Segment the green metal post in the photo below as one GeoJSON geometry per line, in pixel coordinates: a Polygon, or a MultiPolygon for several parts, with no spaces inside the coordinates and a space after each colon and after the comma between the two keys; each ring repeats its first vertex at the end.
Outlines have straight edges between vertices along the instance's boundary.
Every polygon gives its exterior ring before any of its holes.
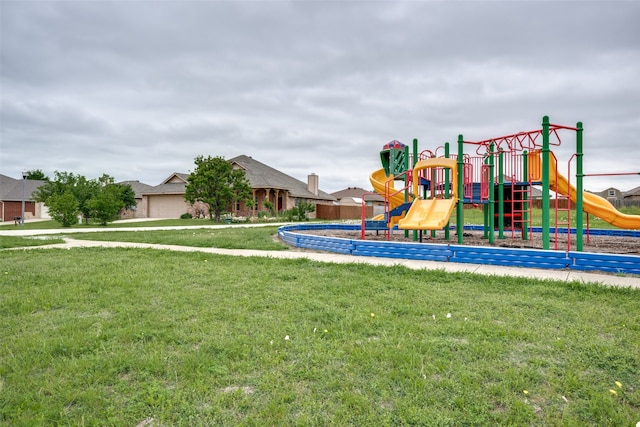
{"type": "Polygon", "coordinates": [[[489,158],[489,177],[490,181],[489,186],[489,225],[490,223],[489,242],[493,244],[495,239],[494,226],[494,221],[495,205],[494,207],[495,195],[494,181],[495,173],[495,166],[494,151],[495,147],[493,143],[490,146],[490,150],[491,154],[489,158]]]}
{"type": "Polygon", "coordinates": [[[457,169],[458,176],[457,189],[458,201],[456,209],[456,224],[457,240],[459,244],[463,244],[463,233],[464,228],[463,220],[464,222],[463,215],[464,205],[463,201],[464,179],[464,163],[463,159],[464,153],[464,142],[463,135],[458,135],[458,142],[457,169]]]}
{"type": "MultiPolygon", "coordinates": [[[[419,154],[418,153],[418,139],[414,137],[413,142],[413,153],[411,169],[414,170],[415,166],[419,159],[418,158],[419,154]]],[[[418,241],[419,237],[419,234],[417,230],[413,230],[413,241],[418,241]]],[[[409,236],[408,235],[408,231],[409,230],[405,231],[405,237],[409,236]]],[[[415,195],[416,198],[419,195],[415,195]]]]}
{"type": "Polygon", "coordinates": [[[504,239],[504,174],[504,152],[500,149],[499,156],[499,161],[498,172],[499,176],[498,193],[498,217],[499,239],[504,239]]]}
{"type": "MultiPolygon", "coordinates": [[[[528,211],[529,209],[528,196],[528,192],[523,192],[522,195],[523,199],[521,200],[523,212],[522,233],[522,237],[524,241],[528,241],[529,217],[528,211]]],[[[526,150],[522,153],[523,159],[523,179],[526,183],[530,182],[528,174],[528,154],[526,150]]]]}
{"type": "MultiPolygon", "coordinates": [[[[431,169],[430,186],[430,199],[435,199],[437,190],[436,186],[437,182],[437,171],[434,167],[434,169],[431,169]]],[[[432,238],[436,238],[436,230],[431,230],[430,234],[432,238]]]]}
{"type": "MultiPolygon", "coordinates": [[[[448,199],[450,198],[450,170],[445,173],[445,198],[448,199]]],[[[449,229],[450,225],[447,221],[444,232],[444,237],[447,242],[450,238],[450,231],[449,229]]],[[[445,154],[445,158],[450,158],[450,150],[449,143],[445,142],[444,146],[445,154]]]]}
{"type": "Polygon", "coordinates": [[[488,203],[484,203],[483,206],[483,238],[488,240],[489,236],[489,210],[488,203]]]}
{"type": "Polygon", "coordinates": [[[576,142],[577,147],[576,149],[577,155],[576,162],[577,166],[576,177],[577,182],[576,207],[576,250],[580,252],[583,250],[583,180],[584,176],[583,171],[583,126],[582,122],[578,122],[576,126],[577,127],[576,142]]]}
{"type": "Polygon", "coordinates": [[[549,136],[550,123],[548,116],[544,116],[542,122],[543,143],[542,152],[542,239],[543,249],[546,250],[550,249],[550,179],[550,159],[549,136]]]}
{"type": "MultiPolygon", "coordinates": [[[[488,240],[489,236],[489,205],[491,202],[489,199],[489,202],[483,204],[483,238],[488,240]]],[[[488,157],[483,158],[483,164],[488,166],[488,157]]],[[[489,178],[484,176],[484,170],[482,174],[481,180],[483,179],[487,179],[489,178]]],[[[489,193],[489,197],[490,199],[490,195],[489,193]]]]}
{"type": "MultiPolygon", "coordinates": [[[[404,152],[403,165],[402,172],[405,172],[409,170],[410,161],[410,151],[409,146],[404,146],[404,152]]],[[[406,188],[408,184],[408,179],[407,174],[404,174],[404,185],[405,189],[404,194],[405,195],[404,199],[405,203],[408,202],[408,198],[409,190],[406,188]]],[[[409,234],[409,230],[404,230],[404,238],[408,238],[409,234]]]]}

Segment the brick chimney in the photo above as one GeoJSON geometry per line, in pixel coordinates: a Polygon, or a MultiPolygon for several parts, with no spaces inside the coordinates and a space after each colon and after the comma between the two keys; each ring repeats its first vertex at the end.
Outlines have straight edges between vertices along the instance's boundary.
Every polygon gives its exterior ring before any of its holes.
{"type": "Polygon", "coordinates": [[[318,195],[319,187],[319,177],[314,173],[313,173],[308,176],[308,191],[309,191],[315,195],[318,195]]]}

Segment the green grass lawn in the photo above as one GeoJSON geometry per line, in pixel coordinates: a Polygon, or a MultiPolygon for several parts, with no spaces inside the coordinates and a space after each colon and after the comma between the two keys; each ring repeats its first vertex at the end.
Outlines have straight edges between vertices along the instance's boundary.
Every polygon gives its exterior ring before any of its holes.
{"type": "Polygon", "coordinates": [[[229,257],[207,254],[135,249],[84,248],[68,250],[3,251],[0,264],[0,424],[5,425],[239,425],[507,425],[634,426],[640,419],[640,291],[547,281],[352,264],[342,265],[299,260],[229,257]]]}
{"type": "Polygon", "coordinates": [[[53,244],[64,243],[64,239],[54,236],[25,237],[15,236],[0,236],[0,249],[13,248],[20,247],[43,246],[53,244]]]}
{"type": "Polygon", "coordinates": [[[277,226],[263,226],[259,227],[247,227],[203,229],[169,230],[139,231],[112,231],[85,233],[75,233],[69,236],[75,239],[81,239],[102,241],[129,242],[202,247],[212,247],[228,249],[288,250],[290,247],[277,238],[277,226]]]}

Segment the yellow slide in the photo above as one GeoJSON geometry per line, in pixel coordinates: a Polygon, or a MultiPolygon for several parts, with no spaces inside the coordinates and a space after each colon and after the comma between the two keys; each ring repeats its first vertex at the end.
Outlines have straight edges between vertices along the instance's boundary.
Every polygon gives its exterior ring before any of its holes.
{"type": "Polygon", "coordinates": [[[398,221],[398,228],[412,230],[439,230],[445,227],[458,201],[454,199],[415,199],[406,216],[398,221]]]}
{"type": "Polygon", "coordinates": [[[431,158],[418,162],[413,169],[413,194],[419,194],[419,175],[421,170],[425,169],[441,167],[451,169],[452,182],[451,184],[452,194],[450,199],[415,199],[405,217],[398,221],[398,228],[410,230],[439,230],[445,227],[451,216],[458,200],[457,195],[457,165],[456,160],[443,158],[431,158]]]}
{"type": "MultiPolygon", "coordinates": [[[[592,193],[587,192],[583,192],[583,210],[617,227],[625,229],[640,229],[640,216],[636,215],[630,215],[619,212],[608,200],[592,193]]],[[[572,202],[576,202],[577,189],[561,174],[556,172],[557,168],[554,156],[550,154],[550,172],[549,183],[551,190],[556,189],[559,194],[569,197],[572,202]]],[[[529,165],[535,167],[533,172],[537,172],[538,177],[542,177],[540,152],[530,153],[529,157],[534,157],[533,161],[529,161],[529,165]]]]}

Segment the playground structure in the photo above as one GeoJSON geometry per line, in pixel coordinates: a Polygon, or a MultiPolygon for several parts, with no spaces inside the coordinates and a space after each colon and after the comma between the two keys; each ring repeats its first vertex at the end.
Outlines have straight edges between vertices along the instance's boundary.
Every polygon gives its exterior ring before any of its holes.
{"type": "Polygon", "coordinates": [[[449,152],[449,143],[443,144],[444,153],[440,156],[428,149],[418,153],[418,142],[414,138],[412,153],[406,145],[394,140],[384,146],[380,154],[383,167],[371,174],[370,181],[375,191],[384,198],[385,212],[368,221],[364,216],[364,204],[361,232],[364,241],[366,229],[384,230],[389,238],[394,229],[404,230],[406,237],[413,230],[413,239],[422,241],[423,231],[430,231],[433,238],[437,230],[444,230],[444,240],[449,240],[449,222],[455,210],[457,242],[463,244],[464,204],[482,205],[484,216],[483,234],[490,243],[494,243],[496,231],[499,239],[505,239],[505,231],[511,231],[511,238],[529,239],[533,230],[532,221],[533,187],[541,187],[542,249],[549,249],[553,239],[557,251],[561,240],[566,236],[566,251],[571,251],[572,208],[575,208],[575,249],[582,252],[585,227],[582,212],[587,212],[587,232],[589,215],[593,215],[617,227],[627,229],[640,229],[640,216],[621,213],[606,199],[583,190],[583,163],[583,126],[579,121],[575,127],[552,124],[545,115],[541,129],[478,141],[467,141],[459,134],[456,155],[449,152]],[[561,135],[568,132],[575,133],[576,151],[566,163],[566,175],[562,173],[552,147],[561,145],[561,135]],[[475,154],[464,153],[467,147],[475,148],[475,154]],[[575,177],[570,172],[574,163],[575,177]],[[561,197],[566,198],[566,204],[560,202],[561,197]],[[567,233],[560,233],[561,228],[566,228],[567,233]],[[557,196],[551,199],[551,191],[557,196]]]}

